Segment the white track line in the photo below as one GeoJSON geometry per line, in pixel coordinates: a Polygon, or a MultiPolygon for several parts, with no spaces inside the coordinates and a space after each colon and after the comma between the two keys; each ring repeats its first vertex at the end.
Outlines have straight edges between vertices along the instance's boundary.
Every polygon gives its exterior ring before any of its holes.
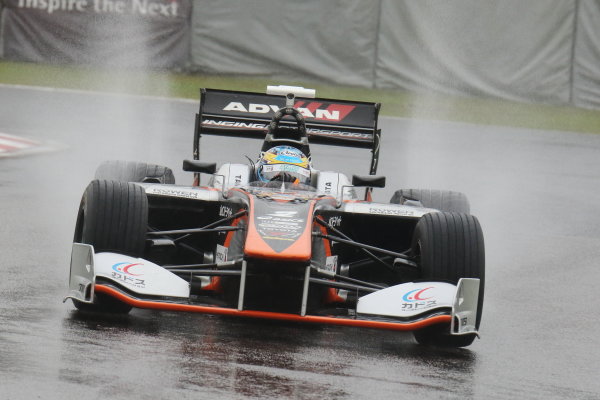
{"type": "Polygon", "coordinates": [[[114,92],[108,92],[88,90],[57,88],[44,86],[33,86],[13,84],[4,84],[0,83],[0,88],[14,89],[36,91],[83,95],[121,97],[142,99],[158,101],[165,101],[186,104],[199,104],[199,100],[194,100],[190,99],[169,97],[144,95],[140,95],[114,92]]]}

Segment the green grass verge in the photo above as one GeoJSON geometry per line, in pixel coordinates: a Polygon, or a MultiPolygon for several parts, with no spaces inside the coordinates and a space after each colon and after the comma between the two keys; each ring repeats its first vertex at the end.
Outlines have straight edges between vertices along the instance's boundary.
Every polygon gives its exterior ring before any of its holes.
{"type": "Polygon", "coordinates": [[[569,107],[522,103],[487,99],[431,94],[416,94],[403,91],[367,89],[363,88],[335,86],[311,82],[292,82],[266,78],[254,78],[124,70],[112,70],[81,67],[46,65],[0,61],[0,83],[27,85],[127,93],[146,95],[198,99],[200,87],[263,92],[267,84],[289,84],[315,88],[319,97],[382,102],[382,115],[435,120],[447,120],[483,124],[519,127],[538,129],[596,133],[600,133],[600,111],[569,107]]]}

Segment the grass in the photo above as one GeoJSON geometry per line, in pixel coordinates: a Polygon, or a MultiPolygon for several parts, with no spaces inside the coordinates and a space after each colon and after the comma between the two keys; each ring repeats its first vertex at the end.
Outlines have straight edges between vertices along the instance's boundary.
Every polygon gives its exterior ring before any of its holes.
{"type": "Polygon", "coordinates": [[[267,84],[288,84],[315,88],[319,97],[382,102],[382,115],[424,119],[458,121],[472,123],[540,129],[594,133],[600,133],[600,110],[589,110],[573,107],[523,103],[489,99],[433,94],[418,94],[397,90],[378,90],[365,88],[337,86],[311,82],[292,82],[262,77],[256,78],[160,72],[152,71],[95,69],[88,67],[62,66],[0,61],[0,83],[128,93],[146,95],[198,99],[200,87],[263,92],[267,84]]]}

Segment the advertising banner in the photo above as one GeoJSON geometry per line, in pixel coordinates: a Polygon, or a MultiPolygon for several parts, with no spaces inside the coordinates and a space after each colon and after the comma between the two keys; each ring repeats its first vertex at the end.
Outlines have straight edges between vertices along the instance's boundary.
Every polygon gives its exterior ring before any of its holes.
{"type": "Polygon", "coordinates": [[[186,63],[189,57],[190,19],[192,0],[4,0],[2,32],[4,39],[3,56],[8,59],[22,61],[105,65],[114,66],[168,68],[180,66],[186,63]]]}

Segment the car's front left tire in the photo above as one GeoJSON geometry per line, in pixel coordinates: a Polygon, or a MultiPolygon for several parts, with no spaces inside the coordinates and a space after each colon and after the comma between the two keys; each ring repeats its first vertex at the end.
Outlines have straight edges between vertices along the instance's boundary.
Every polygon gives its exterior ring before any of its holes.
{"type": "MultiPolygon", "coordinates": [[[[104,180],[94,180],[88,186],[83,194],[79,209],[74,238],[74,242],[93,245],[96,253],[105,252],[113,252],[135,257],[141,257],[144,251],[148,216],[148,200],[143,188],[133,183],[104,180]]],[[[131,307],[114,299],[96,295],[95,303],[91,304],[84,303],[74,300],[75,305],[79,310],[119,313],[127,313],[131,307]]]]}

